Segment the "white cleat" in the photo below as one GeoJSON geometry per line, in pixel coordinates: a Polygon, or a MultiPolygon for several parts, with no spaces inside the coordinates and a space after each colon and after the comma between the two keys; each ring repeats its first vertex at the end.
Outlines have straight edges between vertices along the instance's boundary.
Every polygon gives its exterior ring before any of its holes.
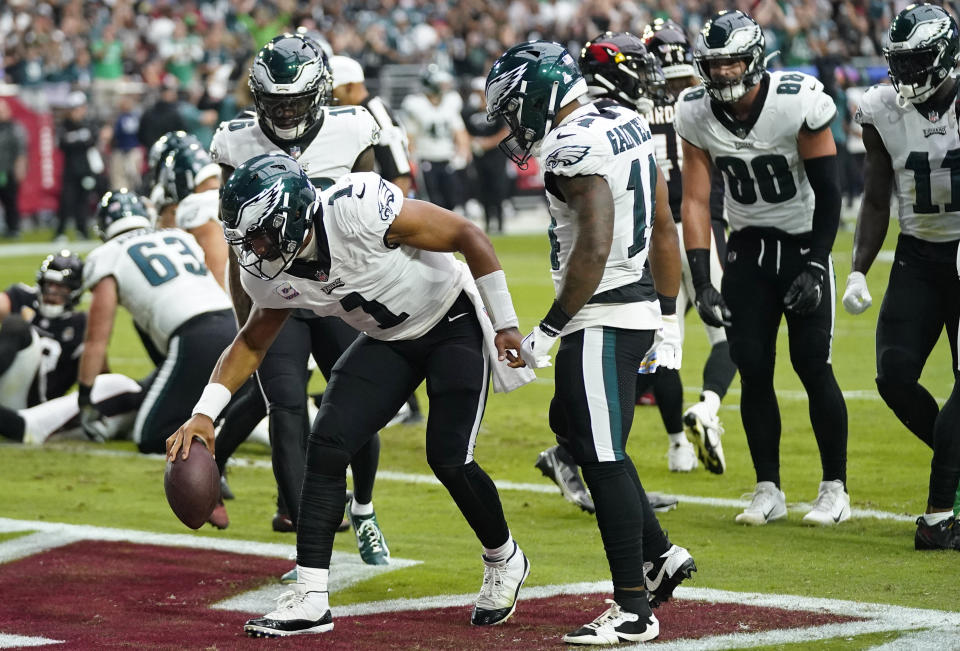
{"type": "Polygon", "coordinates": [[[652,613],[643,616],[623,610],[615,601],[609,599],[605,602],[611,604],[607,610],[593,621],[568,634],[563,636],[563,641],[569,644],[582,645],[614,645],[623,642],[643,642],[653,640],[659,636],[659,623],[657,619],[652,613]]]}
{"type": "Polygon", "coordinates": [[[697,454],[696,450],[689,440],[684,439],[682,442],[671,444],[668,450],[668,467],[671,472],[690,472],[694,470],[698,467],[697,454]]]}
{"type": "Polygon", "coordinates": [[[493,562],[482,556],[485,567],[482,586],[471,617],[471,624],[479,626],[489,626],[503,624],[515,611],[520,589],[529,574],[530,564],[520,548],[515,542],[513,554],[505,561],[493,562]]]}
{"type": "Polygon", "coordinates": [[[786,517],[787,513],[785,495],[772,481],[758,482],[752,494],[752,500],[749,506],[740,514],[736,516],[736,522],[753,525],[763,525],[769,522],[786,517]]]}
{"type": "Polygon", "coordinates": [[[820,482],[818,496],[811,511],[806,514],[802,519],[804,523],[813,525],[832,526],[851,518],[850,499],[842,481],[838,480],[820,482]]]}
{"type": "Polygon", "coordinates": [[[278,604],[276,609],[259,618],[248,620],[243,628],[249,637],[278,637],[307,634],[323,633],[332,630],[334,626],[328,598],[328,592],[306,591],[305,584],[295,584],[292,591],[286,592],[277,598],[278,604]]]}

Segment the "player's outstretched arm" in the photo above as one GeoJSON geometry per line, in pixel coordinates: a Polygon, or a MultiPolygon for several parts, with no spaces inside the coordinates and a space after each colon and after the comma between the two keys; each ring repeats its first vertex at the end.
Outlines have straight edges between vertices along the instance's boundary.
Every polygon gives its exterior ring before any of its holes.
{"type": "Polygon", "coordinates": [[[711,233],[710,197],[711,187],[711,174],[710,159],[705,151],[683,139],[683,189],[681,211],[685,247],[695,291],[695,302],[699,315],[705,324],[716,327],[728,326],[731,322],[731,314],[720,293],[713,285],[710,277],[711,233]]]}
{"type": "Polygon", "coordinates": [[[844,309],[853,314],[860,314],[873,303],[867,287],[865,276],[879,252],[888,231],[891,193],[894,183],[894,173],[891,159],[876,128],[869,124],[864,124],[862,136],[866,151],[864,165],[864,193],[855,231],[851,269],[843,299],[844,309]]]}
{"type": "Polygon", "coordinates": [[[521,339],[517,319],[501,265],[490,240],[480,228],[461,216],[428,202],[411,199],[407,199],[388,230],[385,240],[391,246],[405,245],[424,250],[443,252],[458,252],[463,255],[480,292],[497,334],[496,341],[500,360],[508,359],[512,364],[520,360],[509,350],[519,351],[521,339]]]}
{"type": "Polygon", "coordinates": [[[187,459],[193,436],[199,436],[213,455],[214,449],[214,422],[229,402],[232,396],[256,370],[288,317],[290,310],[265,309],[255,306],[245,324],[232,343],[225,349],[214,368],[209,381],[193,410],[193,416],[166,440],[167,458],[172,461],[181,449],[183,458],[187,459]]]}

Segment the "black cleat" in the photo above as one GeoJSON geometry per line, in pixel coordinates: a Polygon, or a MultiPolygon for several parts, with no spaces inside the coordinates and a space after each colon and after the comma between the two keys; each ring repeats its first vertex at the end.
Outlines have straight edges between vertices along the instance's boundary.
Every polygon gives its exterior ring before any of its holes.
{"type": "Polygon", "coordinates": [[[956,518],[952,516],[945,520],[933,525],[928,525],[922,515],[917,521],[917,527],[915,535],[915,550],[960,550],[960,529],[957,525],[956,518]]]}
{"type": "Polygon", "coordinates": [[[564,498],[589,513],[595,513],[595,506],[579,474],[578,466],[566,462],[560,459],[557,453],[559,446],[554,446],[540,453],[535,465],[542,473],[546,477],[552,480],[559,487],[564,498]]]}
{"type": "Polygon", "coordinates": [[[687,549],[671,544],[669,549],[652,562],[644,562],[644,573],[645,583],[651,608],[656,608],[670,599],[675,589],[684,580],[690,578],[692,572],[697,570],[694,560],[687,549]]]}

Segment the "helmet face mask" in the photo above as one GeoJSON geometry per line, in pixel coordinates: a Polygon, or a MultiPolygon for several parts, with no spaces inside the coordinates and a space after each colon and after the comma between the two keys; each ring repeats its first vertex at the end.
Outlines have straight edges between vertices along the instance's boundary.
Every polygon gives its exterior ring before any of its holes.
{"type": "Polygon", "coordinates": [[[38,311],[44,318],[56,318],[72,310],[79,300],[82,293],[82,272],[83,264],[79,256],[67,250],[63,250],[56,254],[48,255],[41,264],[36,276],[39,293],[38,311]]]}
{"type": "Polygon", "coordinates": [[[694,49],[694,62],[697,73],[706,90],[715,101],[722,103],[735,103],[759,83],[765,73],[764,54],[765,42],[762,31],[754,19],[739,11],[721,11],[709,20],[699,34],[694,49]],[[741,72],[735,75],[717,74],[720,68],[731,69],[741,65],[741,72]]]}
{"type": "Polygon", "coordinates": [[[670,100],[667,95],[666,78],[656,57],[648,51],[641,39],[629,33],[616,33],[608,32],[587,43],[581,51],[579,65],[588,84],[596,89],[597,93],[631,105],[644,112],[648,112],[655,103],[663,103],[670,100]]]}
{"type": "Polygon", "coordinates": [[[225,238],[237,253],[239,265],[253,275],[263,280],[271,280],[287,269],[299,253],[319,206],[318,195],[313,185],[293,159],[286,155],[266,154],[251,159],[236,169],[221,192],[221,213],[225,238]]]}
{"type": "Polygon", "coordinates": [[[891,22],[887,45],[882,49],[889,68],[888,74],[894,87],[903,100],[913,103],[922,103],[931,97],[948,78],[960,59],[960,34],[956,23],[948,13],[938,6],[922,4],[908,6],[891,22]]]}
{"type": "Polygon", "coordinates": [[[330,104],[332,93],[332,75],[326,55],[316,42],[299,34],[284,34],[274,38],[259,51],[250,70],[249,85],[253,95],[257,114],[263,125],[272,135],[281,140],[294,140],[299,138],[317,123],[321,107],[330,104]]]}
{"type": "Polygon", "coordinates": [[[494,64],[487,78],[486,89],[488,118],[502,117],[511,132],[499,145],[504,154],[522,169],[526,168],[529,157],[535,154],[539,144],[552,127],[554,119],[560,108],[586,93],[587,87],[579,68],[563,46],[549,41],[532,41],[509,48],[494,64]]]}

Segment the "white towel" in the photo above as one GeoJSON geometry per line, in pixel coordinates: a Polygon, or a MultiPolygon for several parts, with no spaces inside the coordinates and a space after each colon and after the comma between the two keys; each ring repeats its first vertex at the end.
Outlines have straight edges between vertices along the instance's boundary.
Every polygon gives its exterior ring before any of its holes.
{"type": "Polygon", "coordinates": [[[498,393],[509,392],[535,380],[536,376],[533,370],[527,367],[517,368],[512,368],[508,366],[506,361],[500,362],[495,342],[496,333],[488,316],[475,282],[466,265],[462,263],[458,266],[465,277],[463,288],[473,304],[483,332],[484,342],[490,362],[492,372],[494,392],[498,393]]]}

